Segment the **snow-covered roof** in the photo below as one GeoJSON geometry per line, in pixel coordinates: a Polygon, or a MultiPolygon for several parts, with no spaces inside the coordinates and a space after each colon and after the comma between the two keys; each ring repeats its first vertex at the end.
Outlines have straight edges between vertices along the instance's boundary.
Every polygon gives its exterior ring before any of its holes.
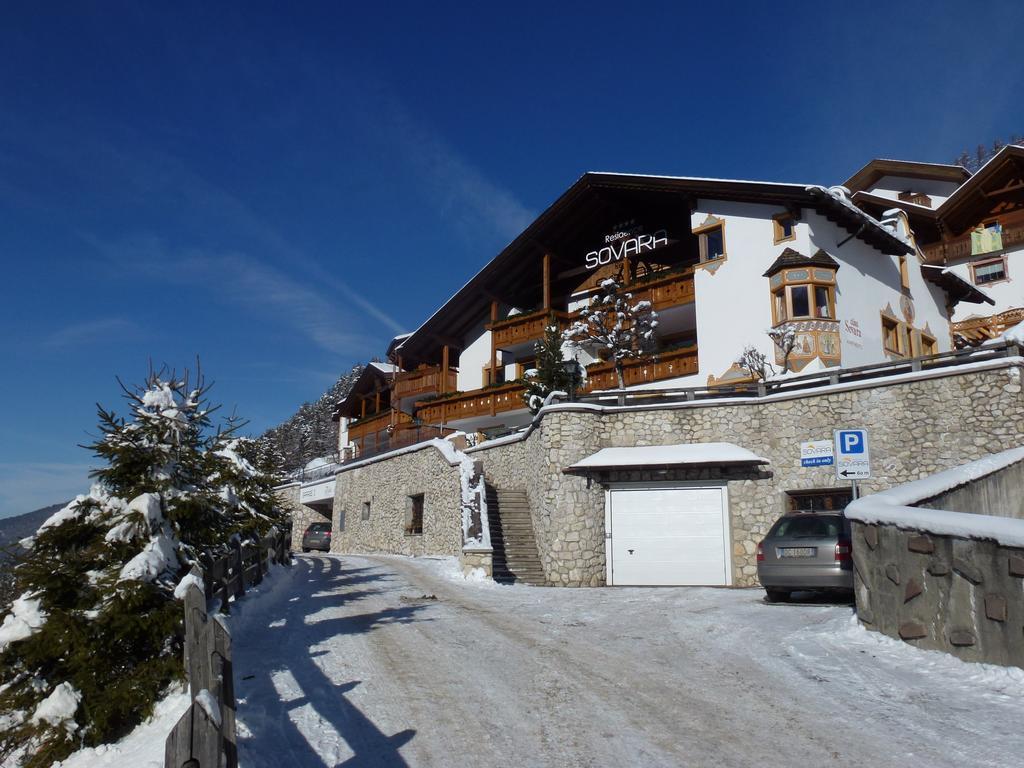
{"type": "Polygon", "coordinates": [[[732,443],[717,442],[669,445],[604,448],[567,468],[568,471],[632,468],[665,468],[703,465],[768,464],[768,460],[732,443]]]}
{"type": "Polygon", "coordinates": [[[372,361],[369,365],[386,374],[393,374],[399,370],[395,364],[372,361]]]}

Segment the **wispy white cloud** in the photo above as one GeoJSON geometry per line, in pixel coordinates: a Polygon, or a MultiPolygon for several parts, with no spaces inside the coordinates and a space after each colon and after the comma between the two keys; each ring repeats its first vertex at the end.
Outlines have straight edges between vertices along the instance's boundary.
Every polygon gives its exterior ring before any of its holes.
{"type": "Polygon", "coordinates": [[[174,249],[152,234],[141,234],[109,243],[89,235],[88,241],[111,260],[148,278],[179,284],[206,286],[216,297],[265,316],[271,315],[324,350],[340,356],[359,357],[369,346],[368,337],[358,329],[365,327],[338,297],[319,289],[316,280],[301,281],[291,274],[242,253],[219,253],[197,248],[174,249]]]}
{"type": "Polygon", "coordinates": [[[424,191],[428,204],[435,206],[439,214],[465,232],[475,232],[482,228],[509,240],[519,234],[536,216],[515,195],[486,177],[484,173],[439,133],[423,121],[415,118],[386,85],[376,83],[370,88],[370,78],[357,83],[350,83],[349,88],[354,97],[349,101],[354,117],[360,121],[366,131],[385,141],[405,162],[424,191]]]}
{"type": "Polygon", "coordinates": [[[90,468],[89,464],[67,463],[56,463],[10,462],[0,464],[0,518],[26,513],[50,505],[70,500],[78,494],[87,492],[91,481],[88,476],[90,468]]]}
{"type": "Polygon", "coordinates": [[[133,335],[140,330],[138,325],[132,321],[124,318],[103,318],[71,324],[52,332],[42,340],[45,347],[60,348],[90,344],[116,337],[122,341],[126,335],[133,335]]]}

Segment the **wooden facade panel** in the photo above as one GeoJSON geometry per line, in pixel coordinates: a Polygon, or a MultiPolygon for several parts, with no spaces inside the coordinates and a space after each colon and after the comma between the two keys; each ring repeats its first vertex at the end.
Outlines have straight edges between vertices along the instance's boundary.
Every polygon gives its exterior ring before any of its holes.
{"type": "Polygon", "coordinates": [[[554,320],[560,331],[566,330],[571,320],[571,316],[568,312],[554,311],[541,311],[543,312],[517,315],[489,324],[488,328],[492,331],[495,346],[500,349],[540,340],[543,338],[545,328],[554,320]]]}
{"type": "Polygon", "coordinates": [[[402,372],[397,375],[394,385],[394,396],[399,399],[437,393],[454,392],[457,388],[457,372],[449,368],[447,376],[442,375],[442,366],[430,366],[407,372],[402,372]]]}
{"type": "MultiPolygon", "coordinates": [[[[688,347],[639,360],[628,361],[624,367],[624,377],[626,386],[630,386],[698,373],[698,355],[696,347],[688,347]]],[[[606,389],[618,389],[618,384],[613,363],[602,363],[588,367],[588,379],[583,391],[590,391],[606,389]]]]}

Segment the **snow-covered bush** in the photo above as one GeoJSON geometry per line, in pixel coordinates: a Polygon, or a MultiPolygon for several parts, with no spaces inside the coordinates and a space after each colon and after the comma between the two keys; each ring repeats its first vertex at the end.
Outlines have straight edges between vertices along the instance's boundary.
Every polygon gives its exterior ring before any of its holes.
{"type": "Polygon", "coordinates": [[[18,595],[0,626],[0,750],[0,762],[18,754],[27,766],[46,766],[82,745],[96,745],[117,739],[145,718],[168,685],[182,677],[182,611],[174,590],[203,552],[223,546],[233,533],[260,535],[284,518],[271,496],[275,478],[257,466],[254,442],[234,435],[239,423],[229,419],[224,427],[215,430],[201,379],[190,388],[187,375],[181,379],[152,372],[142,388],[124,391],[131,408],[127,419],[99,407],[100,437],[87,447],[106,464],[92,474],[96,481],[87,495],[81,495],[42,524],[34,536],[21,542],[26,549],[14,571],[18,595]]]}
{"type": "Polygon", "coordinates": [[[633,301],[633,297],[617,279],[607,278],[600,283],[601,295],[587,307],[580,310],[579,317],[563,335],[565,340],[578,348],[583,348],[613,362],[619,389],[625,388],[624,365],[626,360],[640,358],[653,349],[655,343],[654,332],[658,324],[657,314],[653,310],[650,301],[633,301]]]}
{"type": "Polygon", "coordinates": [[[579,383],[579,374],[571,369],[567,370],[564,362],[563,347],[565,343],[557,326],[553,324],[546,326],[543,338],[534,345],[536,357],[535,366],[525,372],[520,382],[526,387],[522,398],[532,413],[536,414],[542,406],[547,395],[554,391],[570,393],[575,390],[579,383]]]}

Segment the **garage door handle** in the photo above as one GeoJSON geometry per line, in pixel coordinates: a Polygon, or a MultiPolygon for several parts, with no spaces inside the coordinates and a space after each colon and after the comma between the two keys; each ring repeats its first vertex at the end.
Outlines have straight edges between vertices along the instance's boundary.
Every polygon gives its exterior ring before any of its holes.
{"type": "Polygon", "coordinates": [[[634,550],[629,548],[628,553],[632,555],[634,552],[634,550]]]}

